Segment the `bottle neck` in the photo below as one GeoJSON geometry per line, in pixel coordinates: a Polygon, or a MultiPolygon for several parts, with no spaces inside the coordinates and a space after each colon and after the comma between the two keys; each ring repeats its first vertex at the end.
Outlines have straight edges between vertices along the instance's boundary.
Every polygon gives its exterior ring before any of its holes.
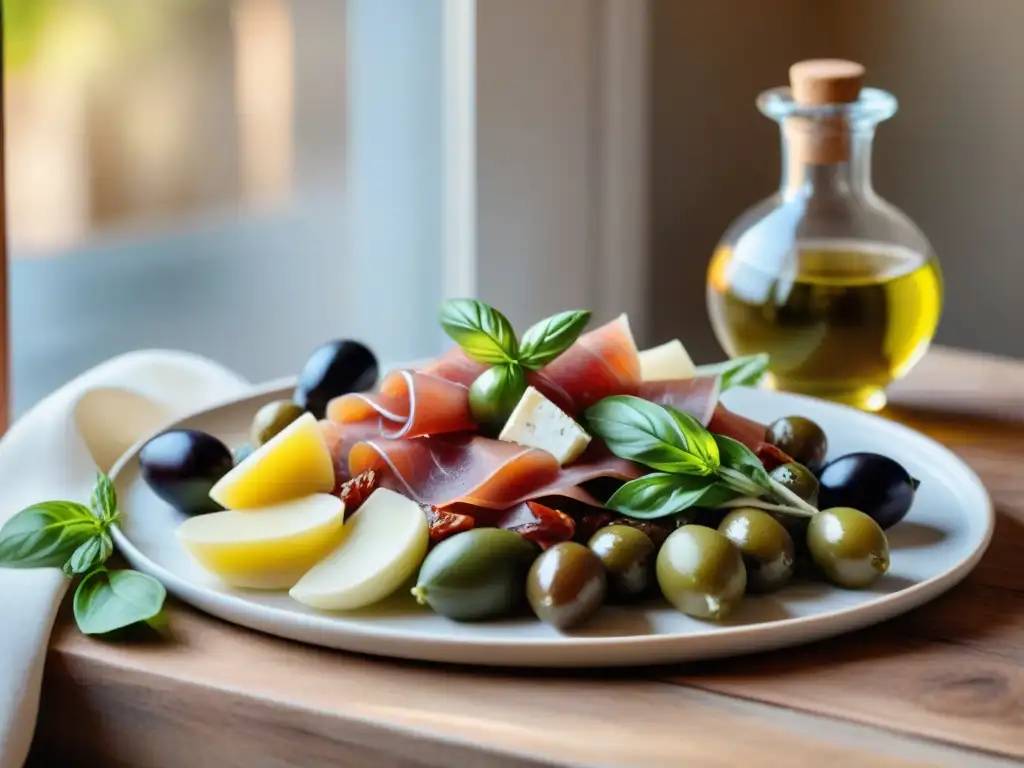
{"type": "Polygon", "coordinates": [[[831,130],[805,126],[783,126],[781,195],[786,199],[804,198],[812,196],[840,197],[845,196],[870,197],[874,195],[871,179],[871,152],[874,133],[873,126],[853,128],[844,124],[831,130]]]}

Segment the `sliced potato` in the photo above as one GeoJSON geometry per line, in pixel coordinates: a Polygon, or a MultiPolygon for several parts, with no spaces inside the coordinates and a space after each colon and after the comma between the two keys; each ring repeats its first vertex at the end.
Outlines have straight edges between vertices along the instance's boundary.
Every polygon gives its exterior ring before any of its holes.
{"type": "Polygon", "coordinates": [[[265,589],[288,589],[343,540],[346,532],[343,522],[344,504],[339,498],[328,494],[315,494],[274,505],[243,511],[223,511],[189,518],[177,528],[177,537],[185,549],[200,565],[232,586],[265,589]]]}
{"type": "Polygon", "coordinates": [[[333,461],[323,433],[315,417],[309,413],[305,413],[252,453],[216,483],[209,494],[212,499],[228,510],[259,508],[317,493],[326,493],[334,488],[335,479],[333,461]]]}
{"type": "Polygon", "coordinates": [[[368,606],[386,598],[415,574],[425,558],[430,538],[425,512],[417,503],[391,490],[381,488],[374,491],[367,500],[346,523],[346,537],[333,552],[309,571],[290,591],[292,597],[302,603],[321,610],[350,610],[368,606]]]}

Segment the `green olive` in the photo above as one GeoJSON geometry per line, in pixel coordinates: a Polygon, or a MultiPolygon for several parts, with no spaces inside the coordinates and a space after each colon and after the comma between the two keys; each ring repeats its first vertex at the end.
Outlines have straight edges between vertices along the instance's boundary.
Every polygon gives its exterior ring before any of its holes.
{"type": "Polygon", "coordinates": [[[813,506],[817,506],[819,494],[819,481],[808,468],[797,462],[791,462],[777,467],[770,473],[773,479],[813,506]]]}
{"type": "Polygon", "coordinates": [[[268,403],[259,409],[253,419],[250,429],[250,442],[254,448],[258,448],[269,441],[304,413],[302,408],[288,400],[279,400],[268,403]]]}
{"type": "Polygon", "coordinates": [[[814,562],[830,581],[840,586],[853,589],[867,587],[889,569],[889,547],[885,534],[877,522],[861,511],[847,507],[838,507],[820,511],[810,521],[807,532],[807,545],[814,562]]]}
{"type": "Polygon", "coordinates": [[[659,586],[666,599],[682,612],[696,618],[716,620],[722,619],[732,612],[742,599],[746,586],[747,575],[740,552],[730,540],[714,529],[697,525],[684,525],[671,534],[660,549],[656,563],[656,573],[659,586]]]}
{"type": "Polygon", "coordinates": [[[602,604],[606,591],[606,572],[601,560],[590,549],[576,542],[566,541],[550,547],[534,561],[527,578],[527,597],[531,607],[539,619],[560,629],[568,629],[581,623],[591,616],[602,604]]]}
{"type": "Polygon", "coordinates": [[[527,383],[524,371],[519,365],[496,365],[487,369],[474,380],[469,389],[469,400],[470,410],[474,420],[485,433],[498,434],[527,389],[527,383]]]}
{"type": "Polygon", "coordinates": [[[436,612],[453,620],[470,621],[501,618],[516,614],[525,604],[525,586],[530,567],[538,553],[537,546],[513,531],[496,528],[477,528],[456,534],[438,543],[428,554],[421,567],[413,593],[421,604],[427,604],[436,612]]]}
{"type": "Polygon", "coordinates": [[[648,535],[638,528],[624,525],[612,525],[599,530],[589,539],[588,546],[602,562],[607,572],[609,598],[625,602],[637,599],[647,594],[654,582],[655,545],[648,535]]]}
{"type": "Polygon", "coordinates": [[[733,510],[724,518],[718,530],[739,548],[746,568],[747,580],[747,591],[754,593],[764,593],[773,591],[785,585],[792,578],[794,567],[794,547],[791,537],[783,525],[767,512],[753,507],[742,507],[733,510]]]}
{"type": "Polygon", "coordinates": [[[828,447],[826,435],[820,426],[809,419],[798,416],[791,416],[776,420],[766,430],[765,440],[783,451],[795,461],[804,465],[812,471],[817,471],[823,465],[828,447]]]}

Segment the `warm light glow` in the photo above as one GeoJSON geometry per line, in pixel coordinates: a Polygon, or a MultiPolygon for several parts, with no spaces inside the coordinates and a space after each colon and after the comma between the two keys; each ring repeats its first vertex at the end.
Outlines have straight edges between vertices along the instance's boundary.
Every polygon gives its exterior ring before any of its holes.
{"type": "Polygon", "coordinates": [[[242,193],[247,200],[257,202],[279,199],[286,193],[292,181],[293,163],[293,109],[294,87],[293,34],[290,11],[286,0],[239,0],[234,7],[235,67],[238,130],[240,138],[240,161],[242,193]]]}

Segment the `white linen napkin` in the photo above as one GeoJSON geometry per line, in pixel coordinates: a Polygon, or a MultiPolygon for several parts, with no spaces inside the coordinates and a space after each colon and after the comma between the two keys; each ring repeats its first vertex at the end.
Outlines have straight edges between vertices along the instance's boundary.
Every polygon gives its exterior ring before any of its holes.
{"type": "MultiPolygon", "coordinates": [[[[42,401],[16,423],[0,441],[0,525],[19,510],[36,502],[60,499],[88,503],[97,468],[107,472],[128,447],[187,414],[243,394],[250,385],[234,373],[209,360],[186,353],[154,350],[133,352],[114,358],[83,374],[42,401]]],[[[0,568],[0,768],[21,768],[27,756],[36,721],[44,660],[55,614],[69,584],[58,569],[18,570],[0,568]]]]}

